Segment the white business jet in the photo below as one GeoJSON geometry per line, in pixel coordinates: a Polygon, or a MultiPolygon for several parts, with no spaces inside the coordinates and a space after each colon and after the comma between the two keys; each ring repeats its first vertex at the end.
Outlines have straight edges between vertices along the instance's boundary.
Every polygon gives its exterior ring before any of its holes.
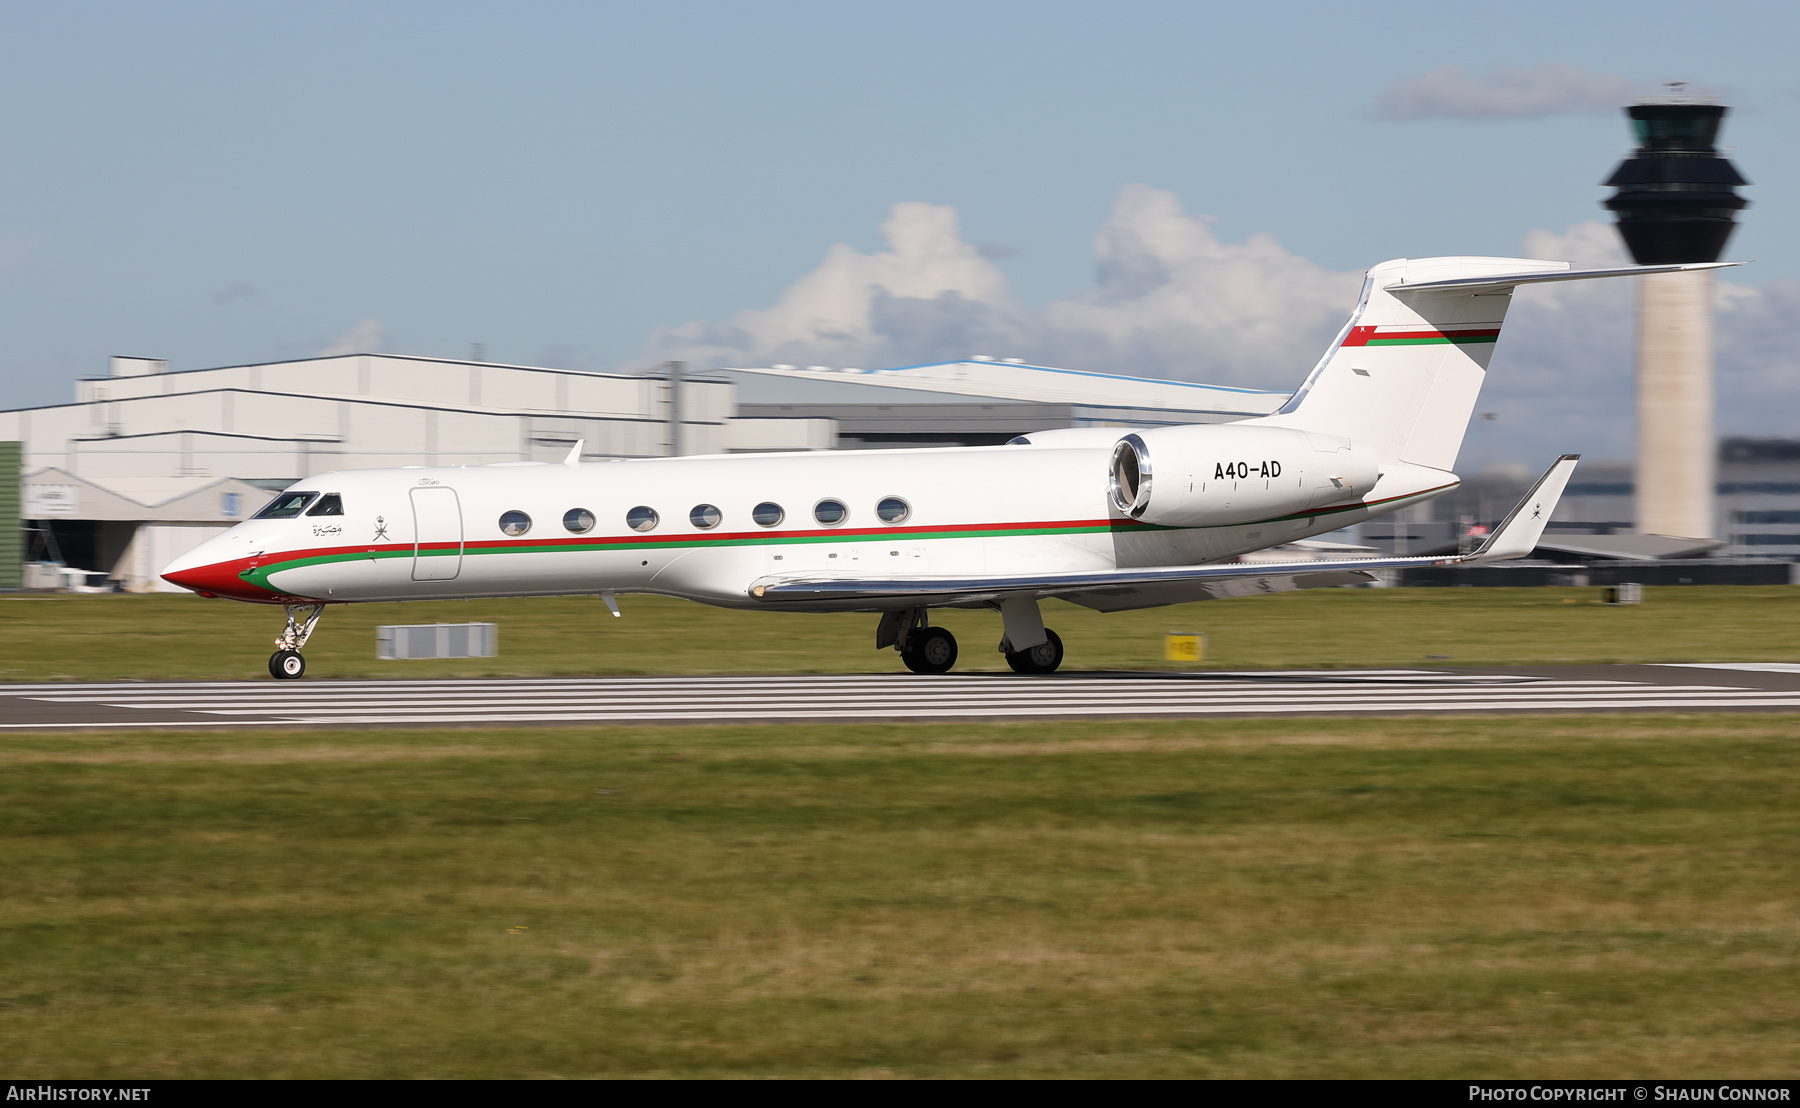
{"type": "Polygon", "coordinates": [[[382,601],[599,594],[616,616],[615,593],[658,593],[726,607],[794,612],[877,612],[876,649],[893,647],[913,673],[946,673],[957,661],[957,641],[927,618],[932,607],[987,607],[1001,614],[1000,648],[1014,671],[1043,675],[1059,668],[1065,647],[1040,618],[1039,601],[1053,596],[1107,612],[1369,579],[1368,570],[1518,559],[1534,548],[1578,459],[1561,456],[1479,549],[1465,556],[1239,563],[1238,556],[1378,517],[1446,493],[1460,482],[1452,471],[1514,288],[1520,284],[1711,268],[1723,263],[1576,270],[1567,263],[1476,256],[1388,261],[1369,270],[1357,308],[1305,382],[1277,413],[1233,423],[1144,429],[1073,428],[1034,433],[997,447],[700,456],[579,464],[580,443],[564,462],[326,472],[296,483],[254,517],[175,560],[162,577],[202,595],[286,606],[288,618],[269,669],[280,680],[304,674],[302,651],[326,604],[382,601]]]}

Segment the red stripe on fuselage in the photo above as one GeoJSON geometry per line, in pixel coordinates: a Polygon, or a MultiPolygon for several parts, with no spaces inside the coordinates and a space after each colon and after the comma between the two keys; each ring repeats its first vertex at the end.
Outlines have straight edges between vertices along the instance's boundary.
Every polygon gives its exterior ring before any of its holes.
{"type": "MultiPolygon", "coordinates": [[[[1155,526],[1138,521],[1103,519],[1012,523],[986,523],[899,528],[891,527],[858,529],[838,528],[802,531],[775,531],[669,534],[652,533],[604,536],[574,536],[543,539],[499,539],[417,544],[421,550],[483,549],[552,549],[563,547],[578,550],[595,545],[632,545],[741,542],[751,540],[801,540],[853,536],[886,536],[896,539],[951,533],[1086,528],[1139,529],[1155,526]]],[[[387,551],[412,548],[412,543],[377,548],[365,544],[352,546],[309,548],[272,552],[259,560],[259,564],[350,554],[364,554],[373,549],[387,551]]],[[[248,560],[233,563],[248,569],[248,560]]]]}
{"type": "Polygon", "coordinates": [[[256,603],[295,603],[318,602],[316,598],[299,597],[265,590],[243,579],[242,574],[259,566],[279,566],[286,562],[412,549],[439,551],[478,549],[534,550],[564,548],[580,552],[597,544],[611,546],[729,543],[750,540],[801,540],[834,537],[886,537],[902,539],[924,535],[1094,527],[1129,530],[1153,526],[1133,520],[1077,520],[1022,523],[979,523],[906,528],[838,528],[803,531],[664,534],[645,533],[620,536],[481,540],[372,547],[368,544],[273,551],[256,558],[239,558],[163,575],[166,580],[198,593],[256,603]]]}

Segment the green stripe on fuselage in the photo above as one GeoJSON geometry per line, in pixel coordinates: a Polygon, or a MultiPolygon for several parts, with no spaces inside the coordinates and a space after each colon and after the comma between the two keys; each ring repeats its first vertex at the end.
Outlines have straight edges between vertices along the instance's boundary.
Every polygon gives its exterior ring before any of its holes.
{"type": "MultiPolygon", "coordinates": [[[[634,541],[614,539],[579,540],[532,546],[501,546],[470,543],[459,549],[431,549],[417,552],[420,557],[437,557],[556,552],[614,552],[731,546],[802,545],[855,542],[902,542],[970,538],[1005,538],[1107,533],[1116,530],[1111,523],[1068,527],[1037,527],[886,534],[838,534],[791,537],[778,535],[707,539],[703,536],[655,541],[634,541]]],[[[373,550],[299,557],[242,571],[240,578],[274,593],[279,591],[267,580],[272,573],[322,564],[414,557],[414,547],[406,545],[373,550]]],[[[1125,533],[1214,530],[1318,518],[1373,507],[1366,504],[1351,504],[1238,523],[1182,527],[1135,523],[1125,533]]],[[[1376,502],[1383,505],[1414,498],[1438,490],[1433,489],[1376,502]]]]}

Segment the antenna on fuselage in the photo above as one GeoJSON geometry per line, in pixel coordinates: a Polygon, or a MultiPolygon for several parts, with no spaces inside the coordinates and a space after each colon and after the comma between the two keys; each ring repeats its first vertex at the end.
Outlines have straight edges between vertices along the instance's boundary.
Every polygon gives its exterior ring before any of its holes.
{"type": "Polygon", "coordinates": [[[585,445],[585,439],[578,439],[563,462],[564,465],[575,466],[579,464],[585,445]]]}

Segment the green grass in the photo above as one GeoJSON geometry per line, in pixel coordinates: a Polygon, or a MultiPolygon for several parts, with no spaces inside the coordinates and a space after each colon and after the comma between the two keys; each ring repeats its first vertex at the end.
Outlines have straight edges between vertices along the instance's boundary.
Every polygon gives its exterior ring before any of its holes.
{"type": "Polygon", "coordinates": [[[160,734],[0,737],[0,1054],[11,1072],[45,1077],[752,1076],[1788,1076],[1800,1062],[1800,718],[1791,715],[1515,718],[160,734]]]}
{"type": "MultiPolygon", "coordinates": [[[[1070,670],[1162,668],[1162,636],[1171,629],[1208,632],[1214,668],[1309,666],[1415,666],[1430,660],[1456,665],[1800,659],[1800,587],[1653,587],[1639,606],[1601,606],[1598,589],[1328,589],[1105,615],[1059,601],[1045,604],[1046,622],[1064,638],[1070,670]]],[[[624,618],[614,620],[596,598],[359,605],[329,609],[306,652],[312,677],[900,671],[897,655],[873,650],[874,616],[727,611],[658,597],[623,597],[624,618]],[[374,627],[384,623],[471,622],[499,623],[501,657],[461,661],[381,662],[374,657],[374,627]]],[[[184,596],[45,596],[0,597],[0,681],[262,677],[282,615],[279,608],[184,596]]],[[[998,615],[984,611],[944,611],[932,617],[959,636],[962,670],[1003,669],[998,615]]]]}

